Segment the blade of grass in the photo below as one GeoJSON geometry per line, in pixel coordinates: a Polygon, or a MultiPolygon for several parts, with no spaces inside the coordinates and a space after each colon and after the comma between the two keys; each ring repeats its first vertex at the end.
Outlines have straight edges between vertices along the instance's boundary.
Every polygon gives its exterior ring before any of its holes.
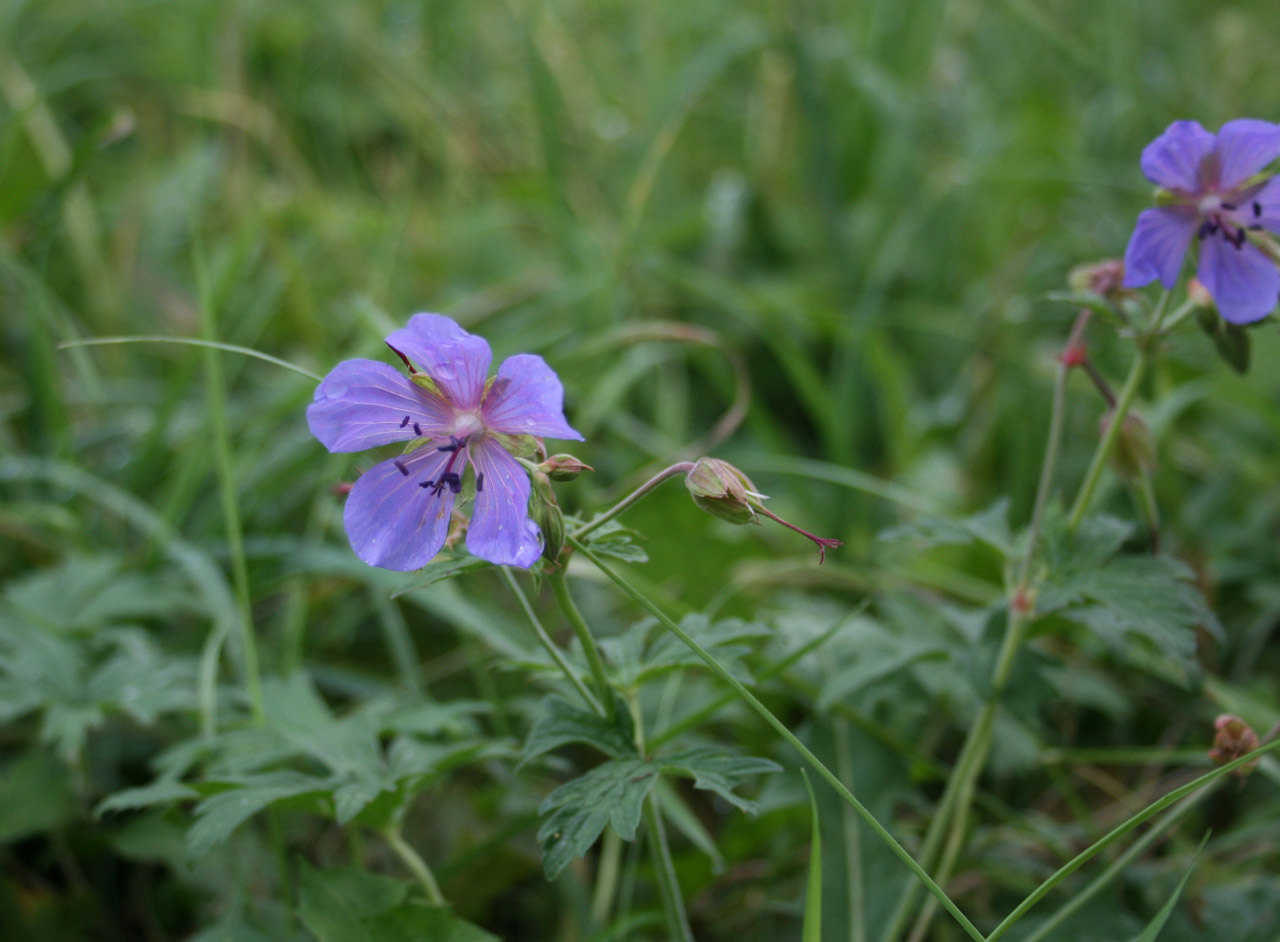
{"type": "Polygon", "coordinates": [[[804,916],[802,931],[802,942],[822,942],[822,849],[819,814],[816,798],[807,774],[802,768],[801,772],[809,798],[811,814],[811,841],[804,916]]]}
{"type": "Polygon", "coordinates": [[[93,338],[65,341],[58,344],[58,349],[67,349],[77,347],[137,343],[169,343],[190,345],[236,353],[262,360],[295,372],[318,383],[324,378],[306,369],[279,358],[245,347],[204,338],[188,338],[157,335],[136,335],[93,338]]]}

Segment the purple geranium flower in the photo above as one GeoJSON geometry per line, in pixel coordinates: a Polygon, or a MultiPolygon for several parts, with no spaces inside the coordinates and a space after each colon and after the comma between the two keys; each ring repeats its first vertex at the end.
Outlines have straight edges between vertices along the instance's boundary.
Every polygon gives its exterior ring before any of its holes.
{"type": "Polygon", "coordinates": [[[1213,298],[1224,319],[1240,325],[1262,319],[1275,307],[1280,290],[1280,273],[1273,262],[1247,237],[1248,230],[1280,231],[1280,183],[1273,177],[1259,177],[1260,172],[1280,155],[1280,125],[1252,118],[1227,122],[1215,136],[1194,121],[1177,121],[1143,150],[1141,165],[1144,175],[1167,192],[1168,203],[1142,212],[1126,250],[1124,285],[1136,288],[1157,279],[1167,289],[1173,288],[1193,234],[1200,242],[1197,277],[1213,298]]]}
{"type": "Polygon", "coordinates": [[[530,483],[527,472],[502,444],[502,436],[530,435],[582,440],[563,415],[563,388],[555,372],[537,355],[521,354],[505,359],[495,378],[485,381],[492,357],[488,343],[442,315],[422,313],[387,338],[386,343],[410,366],[410,378],[385,363],[364,359],[344,360],[318,386],[306,416],[312,432],[330,452],[352,452],[399,441],[422,440],[403,456],[379,463],[356,481],[345,505],[344,521],[351,546],[362,561],[374,566],[405,572],[423,567],[441,548],[448,533],[453,506],[469,465],[474,473],[475,504],[465,543],[472,554],[497,564],[530,567],[541,553],[541,533],[528,514],[530,483]]]}

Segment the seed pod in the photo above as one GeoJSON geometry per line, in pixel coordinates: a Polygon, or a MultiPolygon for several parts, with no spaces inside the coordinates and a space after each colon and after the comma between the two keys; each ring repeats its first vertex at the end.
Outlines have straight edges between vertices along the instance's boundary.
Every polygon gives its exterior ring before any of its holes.
{"type": "Polygon", "coordinates": [[[758,523],[756,509],[764,496],[759,494],[752,483],[742,472],[725,462],[717,459],[703,457],[697,461],[687,476],[685,482],[695,504],[705,511],[734,524],[758,523]]]}

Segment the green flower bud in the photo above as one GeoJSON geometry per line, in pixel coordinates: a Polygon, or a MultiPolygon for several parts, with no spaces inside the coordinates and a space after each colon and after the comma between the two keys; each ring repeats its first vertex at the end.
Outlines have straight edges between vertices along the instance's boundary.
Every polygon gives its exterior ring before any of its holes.
{"type": "MultiPolygon", "coordinates": [[[[1113,471],[1122,479],[1128,481],[1147,476],[1155,469],[1155,446],[1145,423],[1137,414],[1129,413],[1126,417],[1117,437],[1110,459],[1113,471]]],[[[1107,411],[1100,423],[1100,435],[1105,435],[1113,417],[1113,413],[1107,411]]]]}
{"type": "Polygon", "coordinates": [[[705,511],[733,524],[759,523],[756,511],[764,497],[741,471],[721,460],[704,457],[697,461],[686,477],[685,482],[695,504],[705,511]]]}
{"type": "Polygon", "coordinates": [[[562,482],[575,480],[581,471],[594,471],[594,469],[570,454],[557,454],[548,458],[539,465],[539,469],[547,474],[552,481],[562,482]]]}
{"type": "Polygon", "coordinates": [[[543,537],[543,545],[542,556],[551,562],[555,562],[566,542],[566,530],[563,512],[559,506],[547,474],[539,470],[530,474],[531,490],[529,509],[531,519],[538,525],[543,537]]]}

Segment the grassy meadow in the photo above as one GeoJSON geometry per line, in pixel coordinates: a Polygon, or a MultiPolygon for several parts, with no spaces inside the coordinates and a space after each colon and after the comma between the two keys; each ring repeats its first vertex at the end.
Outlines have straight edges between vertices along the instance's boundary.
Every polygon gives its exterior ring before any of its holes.
{"type": "Polygon", "coordinates": [[[1232,369],[1194,315],[1142,341],[1155,290],[1119,302],[1069,288],[1073,267],[1123,255],[1137,213],[1151,203],[1138,155],[1173,120],[1280,119],[1274,5],[1026,0],[748,2],[337,0],[5,0],[0,6],[0,937],[9,942],[484,942],[773,942],[1280,940],[1280,762],[1206,779],[1219,714],[1237,715],[1263,739],[1280,717],[1280,370],[1274,317],[1246,331],[1249,370],[1232,369]],[[318,378],[352,356],[398,364],[382,340],[420,310],[444,313],[506,355],[540,353],[564,382],[566,416],[586,442],[552,442],[595,469],[554,487],[572,535],[666,466],[711,454],[746,473],[777,515],[844,546],[825,552],[780,525],[736,526],[700,510],[675,478],[529,575],[451,551],[419,574],[371,569],[347,546],[342,491],[379,456],[326,453],[305,421],[318,378]],[[1104,403],[1087,377],[1057,360],[1083,304],[1099,308],[1087,330],[1090,363],[1145,421],[1154,459],[1135,477],[1104,472],[1077,520],[1071,514],[1100,443],[1104,403]],[[1058,387],[1061,441],[1043,515],[1028,537],[1058,387]],[[923,889],[890,840],[936,882],[923,889]],[[710,654],[712,667],[672,633],[672,624],[710,654]]]}

